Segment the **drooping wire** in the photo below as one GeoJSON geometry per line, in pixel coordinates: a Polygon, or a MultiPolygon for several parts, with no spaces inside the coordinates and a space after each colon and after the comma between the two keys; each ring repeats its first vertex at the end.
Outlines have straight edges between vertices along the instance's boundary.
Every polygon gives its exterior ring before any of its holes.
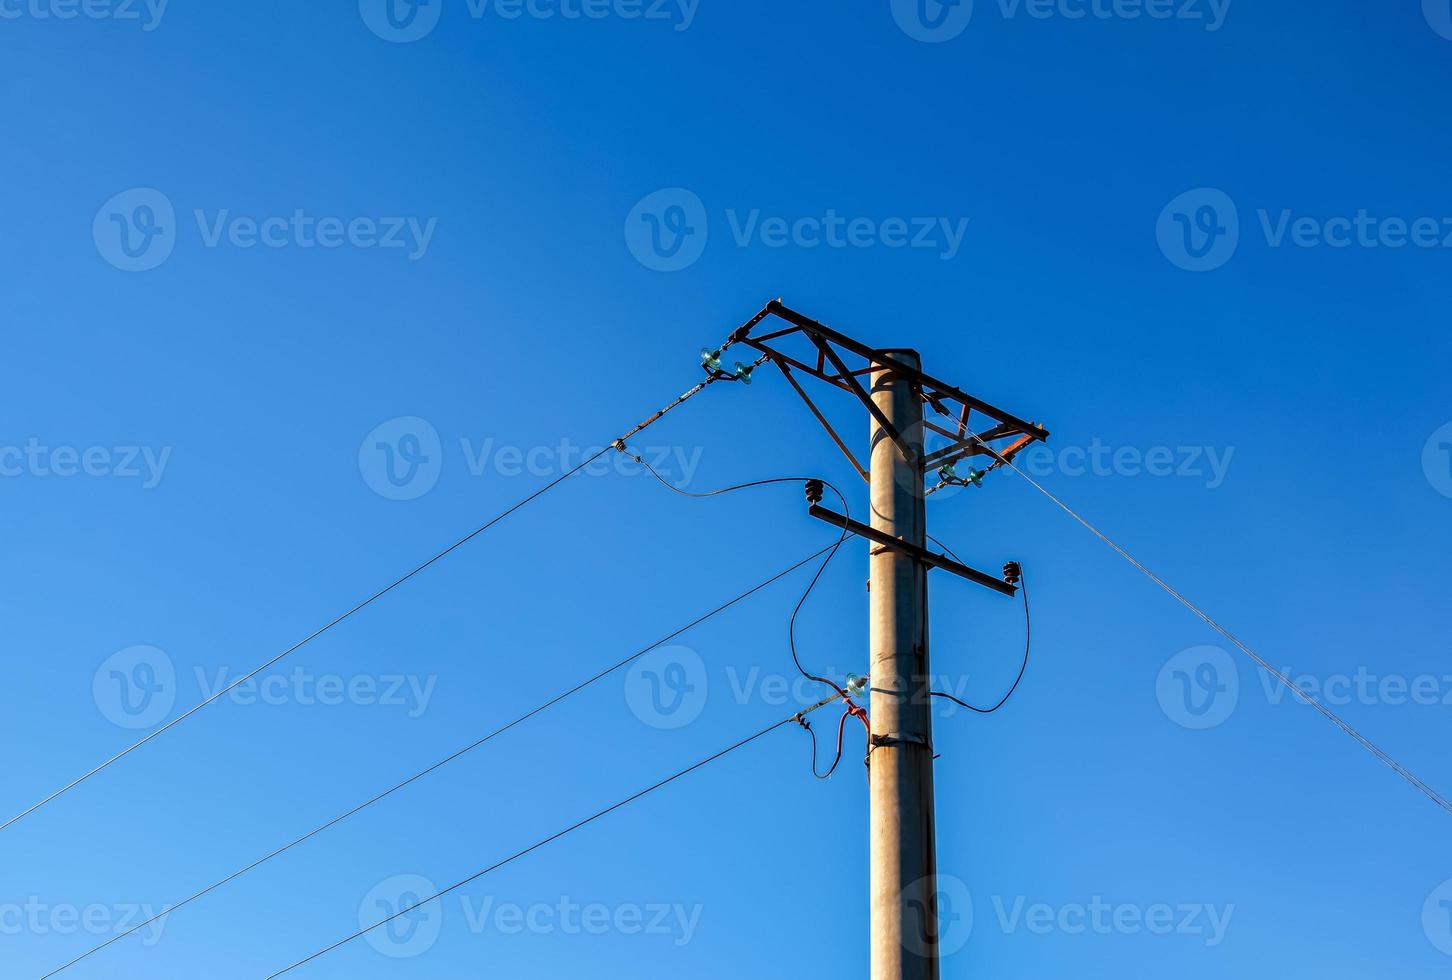
{"type": "Polygon", "coordinates": [[[837,699],[833,696],[825,698],[817,704],[772,725],[612,805],[477,872],[343,938],[270,975],[266,980],[273,980],[321,957],[365,935],[369,932],[416,910],[530,854],[631,804],[723,758],[833,702],[837,699]]]}
{"type": "Polygon", "coordinates": [[[53,977],[94,954],[184,907],[337,825],[437,770],[451,763],[627,666],[654,650],[768,587],[815,560],[829,549],[823,548],[746,590],[686,624],[473,742],[288,843],[143,921],[113,936],[45,975],[42,980],[53,977]]]}
{"type": "Polygon", "coordinates": [[[968,434],[989,452],[1154,583],[1245,654],[1279,683],[1349,736],[1376,758],[1447,813],[1452,814],[1452,802],[1404,766],[1315,697],[1280,671],[1136,558],[1125,549],[1054,494],[1031,477],[970,430],[968,434]]]}
{"type": "MultiPolygon", "coordinates": [[[[511,506],[478,528],[451,544],[408,572],[335,618],[303,639],[234,681],[183,713],[61,788],[0,825],[1,832],[78,786],[240,686],[397,588],[585,468],[610,450],[607,446],[511,506]]],[[[628,439],[648,427],[716,381],[715,377],[708,377],[637,425],[620,439],[628,439]]]]}
{"type": "Polygon", "coordinates": [[[849,699],[846,708],[840,718],[837,732],[835,756],[829,769],[824,773],[820,772],[817,765],[818,753],[818,746],[815,732],[809,720],[803,717],[798,719],[798,723],[811,736],[812,754],[812,773],[818,780],[825,780],[831,777],[838,768],[843,757],[846,725],[849,718],[856,717],[864,723],[870,738],[871,728],[865,710],[849,699]]]}
{"type": "Polygon", "coordinates": [[[119,761],[264,671],[272,667],[291,654],[378,600],[465,544],[482,534],[527,504],[592,463],[606,452],[608,448],[596,453],[455,542],[285,650],[255,668],[84,774],[0,825],[2,831],[119,761]]]}
{"type": "MultiPolygon", "coordinates": [[[[640,455],[616,445],[625,455],[634,460],[652,474],[658,482],[671,491],[690,498],[707,498],[751,488],[788,483],[806,483],[815,479],[839,497],[845,516],[850,520],[850,506],[844,493],[835,485],[819,478],[795,477],[782,477],[752,481],[705,492],[694,492],[683,490],[668,481],[640,455]]],[[[832,689],[844,700],[852,701],[847,692],[836,682],[807,670],[804,666],[797,650],[795,630],[796,622],[802,608],[829,564],[851,532],[846,526],[822,562],[794,609],[789,621],[789,647],[795,667],[804,678],[832,689]]]]}
{"type": "Polygon", "coordinates": [[[1031,642],[1031,619],[1027,585],[1025,576],[1020,585],[1023,601],[1025,625],[1025,646],[1020,670],[1012,685],[1004,696],[991,708],[982,708],[968,703],[949,693],[936,691],[931,691],[931,696],[945,699],[973,712],[986,715],[997,712],[1007,704],[1019,687],[1025,675],[1029,663],[1031,642]]]}

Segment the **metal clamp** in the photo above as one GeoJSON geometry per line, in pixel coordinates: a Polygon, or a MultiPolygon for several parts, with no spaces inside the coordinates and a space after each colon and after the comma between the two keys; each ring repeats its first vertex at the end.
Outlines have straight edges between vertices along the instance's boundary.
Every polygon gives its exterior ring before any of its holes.
{"type": "Polygon", "coordinates": [[[871,751],[875,751],[877,748],[895,745],[916,745],[926,748],[931,752],[932,748],[931,740],[927,736],[916,733],[885,733],[885,734],[872,734],[869,741],[871,751]]]}

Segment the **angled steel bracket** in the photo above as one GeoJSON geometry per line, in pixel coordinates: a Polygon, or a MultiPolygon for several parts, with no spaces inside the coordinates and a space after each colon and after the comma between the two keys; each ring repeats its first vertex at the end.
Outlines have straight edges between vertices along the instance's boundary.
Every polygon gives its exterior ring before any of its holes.
{"type": "Polygon", "coordinates": [[[796,377],[803,373],[855,396],[907,459],[925,473],[968,457],[987,455],[999,466],[1035,441],[1047,440],[1048,430],[1002,410],[897,359],[892,352],[862,344],[773,300],[731,335],[730,342],[746,344],[773,362],[865,481],[870,475],[796,377]],[[861,379],[888,370],[914,383],[928,410],[925,431],[948,441],[946,446],[916,455],[904,437],[882,416],[861,379]],[[803,336],[810,346],[795,356],[787,351],[782,343],[803,336]],[[773,316],[788,326],[758,334],[757,327],[773,316]],[[862,367],[849,367],[848,357],[864,360],[862,367]],[[973,413],[983,415],[988,421],[974,426],[973,413]]]}

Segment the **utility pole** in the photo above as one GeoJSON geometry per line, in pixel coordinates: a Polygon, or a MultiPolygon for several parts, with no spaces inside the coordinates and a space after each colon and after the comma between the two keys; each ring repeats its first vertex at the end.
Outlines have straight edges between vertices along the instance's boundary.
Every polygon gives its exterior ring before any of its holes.
{"type": "MultiPolygon", "coordinates": [[[[1035,441],[1047,440],[1049,431],[925,373],[915,350],[873,348],[785,306],[777,299],[735,331],[729,340],[755,349],[780,372],[870,488],[871,518],[866,524],[821,506],[821,484],[808,488],[809,514],[870,542],[870,730],[868,752],[870,815],[871,980],[938,980],[940,949],[926,576],[931,569],[944,571],[1006,596],[1016,595],[1016,575],[992,576],[927,548],[925,476],[935,472],[942,486],[973,486],[1035,441]],[[871,418],[869,465],[865,467],[797,377],[809,377],[854,396],[871,418]],[[986,468],[957,475],[956,463],[991,458],[986,468]]],[[[703,351],[703,365],[718,372],[720,352],[703,351]]]]}
{"type": "MultiPolygon", "coordinates": [[[[877,545],[870,559],[871,744],[869,748],[870,822],[871,951],[873,980],[939,980],[935,826],[925,568],[909,554],[877,545]]],[[[872,528],[920,548],[926,547],[924,480],[919,464],[923,451],[923,402],[912,380],[888,369],[871,373],[871,399],[903,438],[914,458],[909,458],[874,416],[871,421],[870,488],[872,528]]],[[[914,350],[884,351],[911,368],[920,369],[920,358],[914,350]]]]}

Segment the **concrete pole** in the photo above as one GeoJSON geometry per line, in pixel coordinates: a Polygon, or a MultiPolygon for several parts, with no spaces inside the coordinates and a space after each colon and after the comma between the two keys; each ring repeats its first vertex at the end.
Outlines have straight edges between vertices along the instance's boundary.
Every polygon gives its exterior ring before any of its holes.
{"type": "MultiPolygon", "coordinates": [[[[935,830],[925,568],[901,553],[874,546],[870,564],[871,678],[870,826],[872,980],[936,980],[939,976],[935,830]]],[[[921,547],[926,545],[923,475],[873,419],[870,461],[872,526],[921,547]]],[[[871,398],[919,456],[923,445],[923,407],[916,386],[883,370],[872,374],[871,398]]],[[[920,358],[915,351],[897,350],[887,352],[901,362],[920,370],[920,358]]]]}

